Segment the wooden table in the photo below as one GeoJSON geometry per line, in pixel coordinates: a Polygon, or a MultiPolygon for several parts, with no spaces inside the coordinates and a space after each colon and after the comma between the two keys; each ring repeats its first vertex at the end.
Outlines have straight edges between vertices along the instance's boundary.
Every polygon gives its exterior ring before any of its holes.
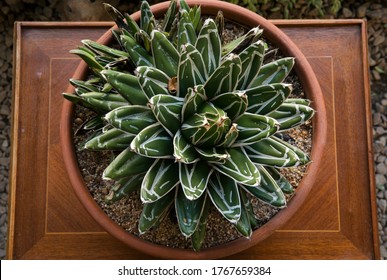
{"type": "MultiPolygon", "coordinates": [[[[125,246],[105,232],[86,212],[73,192],[63,163],[59,133],[60,114],[63,100],[61,93],[68,87],[68,80],[80,61],[68,51],[79,45],[82,38],[98,39],[113,23],[36,23],[19,22],[15,26],[13,124],[10,200],[9,234],[7,255],[9,259],[145,259],[149,257],[125,246]]],[[[380,259],[378,241],[373,164],[371,115],[368,76],[366,23],[360,20],[336,21],[299,21],[274,21],[284,32],[288,34],[306,55],[316,73],[322,88],[326,104],[329,129],[325,149],[326,156],[321,173],[306,202],[288,223],[259,245],[229,258],[232,259],[380,259]]]]}

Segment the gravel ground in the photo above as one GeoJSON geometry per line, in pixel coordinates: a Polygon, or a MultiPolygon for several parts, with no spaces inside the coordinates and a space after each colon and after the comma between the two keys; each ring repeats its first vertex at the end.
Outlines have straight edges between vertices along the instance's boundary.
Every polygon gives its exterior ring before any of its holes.
{"type": "MultiPolygon", "coordinates": [[[[138,8],[139,1],[107,0],[88,0],[83,1],[71,0],[64,1],[56,0],[0,0],[0,259],[5,259],[5,254],[8,213],[8,176],[10,157],[10,132],[12,88],[12,65],[13,25],[14,21],[36,21],[73,20],[85,21],[90,20],[109,20],[101,7],[101,2],[109,2],[118,6],[119,10],[133,11],[138,8]]],[[[312,1],[299,0],[290,11],[287,18],[364,18],[368,20],[369,57],[371,81],[374,145],[375,172],[378,212],[378,223],[381,254],[383,259],[387,260],[387,80],[386,76],[387,70],[386,58],[387,50],[387,40],[385,39],[387,23],[387,8],[383,0],[371,1],[345,1],[337,14],[332,14],[328,3],[332,1],[324,0],[322,10],[325,14],[321,14],[319,10],[307,3],[312,1]]],[[[257,12],[268,18],[284,18],[285,7],[277,1],[269,1],[265,5],[257,4],[257,12]]],[[[161,1],[148,1],[152,3],[161,1]]]]}

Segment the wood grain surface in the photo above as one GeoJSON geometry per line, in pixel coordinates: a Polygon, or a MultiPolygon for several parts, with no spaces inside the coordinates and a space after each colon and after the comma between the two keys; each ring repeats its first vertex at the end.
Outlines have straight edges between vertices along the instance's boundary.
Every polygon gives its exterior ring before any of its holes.
{"type": "MultiPolygon", "coordinates": [[[[124,245],[102,230],[98,224],[89,216],[73,192],[63,163],[59,131],[60,114],[63,100],[61,93],[67,88],[69,79],[80,61],[68,52],[86,38],[96,40],[111,26],[111,22],[91,23],[39,23],[17,22],[15,26],[13,117],[9,231],[7,255],[8,259],[148,259],[149,257],[124,245]]],[[[323,91],[329,125],[324,154],[324,162],[320,167],[318,178],[305,203],[290,221],[266,240],[256,246],[228,258],[236,259],[380,259],[377,232],[373,164],[370,98],[368,78],[367,49],[365,21],[357,20],[333,20],[323,21],[297,20],[293,21],[272,21],[294,41],[307,57],[315,72],[323,91]]]]}

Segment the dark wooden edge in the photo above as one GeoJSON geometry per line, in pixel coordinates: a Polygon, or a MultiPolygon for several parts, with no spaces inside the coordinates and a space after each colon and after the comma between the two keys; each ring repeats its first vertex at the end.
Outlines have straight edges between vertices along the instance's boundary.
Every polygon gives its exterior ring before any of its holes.
{"type": "Polygon", "coordinates": [[[370,80],[369,71],[367,29],[367,24],[366,20],[361,20],[360,25],[361,25],[362,39],[362,53],[364,84],[364,94],[366,114],[367,134],[368,151],[368,155],[370,183],[370,199],[372,220],[373,234],[373,241],[374,247],[375,259],[380,259],[380,249],[378,229],[377,211],[376,198],[376,185],[375,178],[374,161],[373,138],[372,106],[370,90],[370,80]]]}

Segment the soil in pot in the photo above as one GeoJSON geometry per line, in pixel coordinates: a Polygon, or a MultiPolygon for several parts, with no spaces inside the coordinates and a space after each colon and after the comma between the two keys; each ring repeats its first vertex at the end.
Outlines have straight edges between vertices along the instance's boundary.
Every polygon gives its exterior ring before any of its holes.
{"type": "MultiPolygon", "coordinates": [[[[153,243],[176,248],[192,248],[191,241],[182,235],[177,224],[175,214],[173,210],[166,217],[162,222],[162,227],[155,228],[142,235],[139,234],[137,227],[138,221],[143,207],[138,191],[131,193],[128,197],[108,205],[105,201],[105,196],[109,194],[110,189],[113,185],[113,181],[106,181],[102,179],[102,173],[114,156],[113,152],[104,152],[82,151],[78,149],[85,140],[89,137],[91,132],[85,132],[82,128],[83,124],[93,117],[93,112],[82,107],[76,105],[74,117],[73,128],[75,135],[74,139],[77,155],[78,163],[86,185],[94,199],[108,216],[128,232],[153,243]]],[[[241,237],[237,231],[216,209],[212,208],[210,212],[205,240],[203,244],[202,249],[208,248],[229,242],[241,237]]],[[[276,134],[284,140],[310,154],[312,145],[312,125],[309,120],[306,124],[288,131],[284,134],[276,134]]],[[[263,203],[254,197],[252,201],[255,213],[259,221],[259,227],[268,222],[272,217],[278,213],[279,209],[263,203]]],[[[300,167],[286,168],[280,171],[296,189],[306,171],[306,166],[298,166],[300,167]]],[[[238,37],[247,31],[241,26],[230,22],[226,22],[223,38],[226,42],[238,37]]],[[[285,82],[293,84],[293,91],[290,97],[305,98],[302,86],[293,70],[285,82]]],[[[273,55],[268,55],[265,63],[283,56],[275,48],[269,44],[269,52],[273,55]]],[[[291,195],[286,198],[290,201],[291,195]]]]}

